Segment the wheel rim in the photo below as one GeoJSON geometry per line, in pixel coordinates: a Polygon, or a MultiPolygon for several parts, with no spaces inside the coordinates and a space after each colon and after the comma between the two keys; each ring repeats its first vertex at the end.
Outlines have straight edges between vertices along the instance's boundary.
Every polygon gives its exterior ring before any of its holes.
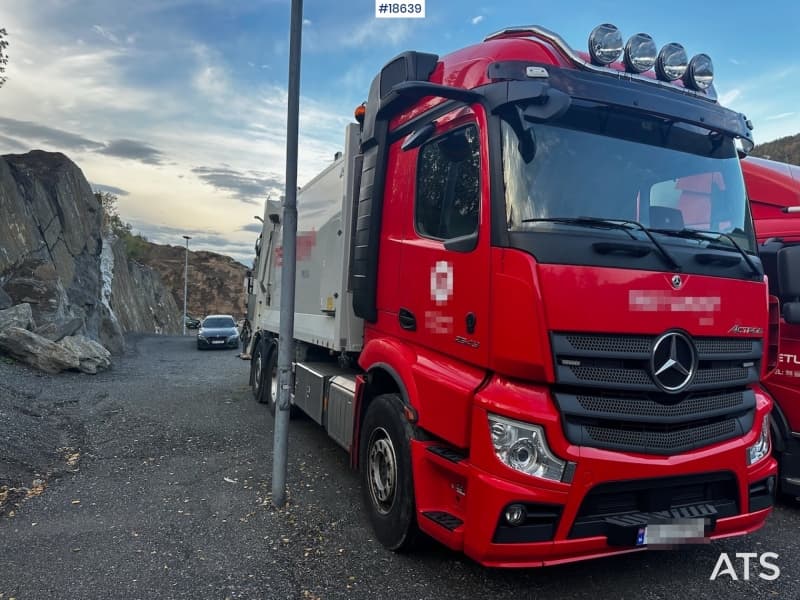
{"type": "Polygon", "coordinates": [[[256,389],[259,389],[261,385],[262,365],[262,353],[260,350],[256,352],[255,363],[255,368],[254,377],[256,389]]]}
{"type": "Polygon", "coordinates": [[[272,369],[271,378],[271,383],[270,390],[271,400],[273,405],[277,406],[278,392],[278,380],[277,367],[272,369]]]}
{"type": "Polygon", "coordinates": [[[369,445],[368,466],[369,491],[374,505],[380,514],[384,515],[388,514],[394,502],[397,485],[397,464],[395,452],[391,439],[384,428],[376,428],[371,435],[369,445]]]}

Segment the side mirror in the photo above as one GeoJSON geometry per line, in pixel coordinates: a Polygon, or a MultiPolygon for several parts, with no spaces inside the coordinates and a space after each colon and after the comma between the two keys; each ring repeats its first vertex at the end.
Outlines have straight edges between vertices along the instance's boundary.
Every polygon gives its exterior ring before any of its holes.
{"type": "Polygon", "coordinates": [[[794,325],[800,325],[800,302],[788,302],[783,305],[783,317],[786,323],[794,325]]]}
{"type": "Polygon", "coordinates": [[[781,249],[777,255],[777,263],[778,285],[781,299],[785,301],[787,299],[796,299],[800,298],[800,245],[796,246],[791,246],[781,249]]]}

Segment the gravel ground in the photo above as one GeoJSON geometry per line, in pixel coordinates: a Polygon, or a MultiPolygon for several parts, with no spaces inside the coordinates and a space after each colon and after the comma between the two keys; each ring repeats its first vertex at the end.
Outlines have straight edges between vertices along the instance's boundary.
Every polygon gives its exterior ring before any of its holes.
{"type": "Polygon", "coordinates": [[[751,536],[670,551],[653,551],[540,570],[490,570],[432,543],[414,555],[397,555],[384,550],[373,538],[361,506],[357,474],[347,469],[345,453],[308,419],[293,419],[290,432],[289,505],[284,511],[271,508],[268,497],[271,469],[272,421],[265,407],[255,403],[247,386],[248,363],[237,358],[234,351],[196,352],[192,338],[151,336],[130,339],[131,351],[109,372],[95,376],[73,374],[41,375],[19,365],[0,364],[0,489],[7,496],[0,521],[0,600],[76,598],[369,598],[418,599],[695,598],[800,599],[800,507],[781,504],[764,529],[751,536]],[[777,552],[781,576],[775,581],[762,580],[756,563],[744,582],[742,565],[735,552],[777,552]],[[721,552],[728,552],[739,575],[708,581],[721,552]]]}

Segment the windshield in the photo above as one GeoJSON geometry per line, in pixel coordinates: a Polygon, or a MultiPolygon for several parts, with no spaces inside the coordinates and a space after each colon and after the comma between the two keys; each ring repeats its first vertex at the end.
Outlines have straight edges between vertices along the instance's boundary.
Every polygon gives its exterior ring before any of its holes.
{"type": "Polygon", "coordinates": [[[639,222],[668,244],[708,244],[710,239],[722,245],[732,245],[731,238],[746,251],[755,253],[755,242],[740,165],[732,139],[688,124],[589,103],[575,102],[565,116],[546,123],[527,124],[530,134],[503,121],[503,163],[506,197],[506,217],[509,231],[534,230],[544,222],[553,227],[552,219],[574,219],[582,217],[639,222]],[[687,230],[727,234],[723,236],[691,236],[687,230]],[[523,138],[531,135],[533,144],[523,138]]]}
{"type": "Polygon", "coordinates": [[[229,317],[215,317],[211,318],[207,318],[203,323],[203,327],[207,329],[230,328],[235,327],[235,323],[233,319],[229,317]]]}

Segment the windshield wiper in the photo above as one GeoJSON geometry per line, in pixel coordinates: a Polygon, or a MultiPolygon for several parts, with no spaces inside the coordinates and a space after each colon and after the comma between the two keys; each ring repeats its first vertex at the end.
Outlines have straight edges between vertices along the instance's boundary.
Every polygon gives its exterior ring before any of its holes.
{"type": "Polygon", "coordinates": [[[674,258],[652,234],[646,227],[637,221],[622,219],[607,219],[596,217],[573,217],[529,218],[521,220],[521,223],[536,222],[550,222],[591,227],[602,227],[622,230],[628,233],[632,239],[637,239],[631,231],[632,228],[643,232],[648,239],[652,242],[671,269],[677,271],[681,271],[681,266],[674,258]]]}
{"type": "Polygon", "coordinates": [[[702,240],[712,242],[719,242],[720,237],[729,241],[732,247],[728,247],[720,245],[714,246],[716,249],[734,251],[738,251],[754,275],[761,275],[761,273],[746,251],[738,244],[732,236],[726,233],[703,230],[688,229],[684,228],[679,230],[667,229],[651,229],[651,231],[661,234],[688,239],[702,240]]]}

